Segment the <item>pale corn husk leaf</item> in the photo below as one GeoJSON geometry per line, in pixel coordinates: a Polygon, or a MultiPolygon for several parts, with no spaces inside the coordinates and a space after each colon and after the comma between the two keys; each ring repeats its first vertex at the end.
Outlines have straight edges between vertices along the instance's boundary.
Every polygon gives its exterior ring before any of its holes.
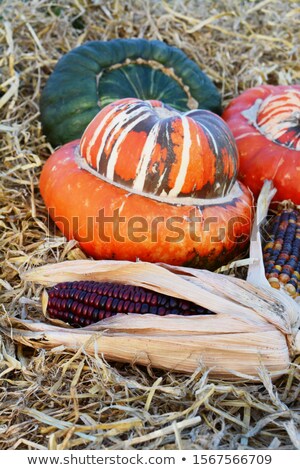
{"type": "MultiPolygon", "coordinates": [[[[88,328],[69,330],[49,324],[12,320],[13,339],[29,346],[50,349],[63,344],[65,348],[75,351],[81,348],[91,354],[102,354],[108,359],[141,364],[171,370],[186,372],[192,372],[203,363],[210,370],[211,377],[234,380],[240,380],[237,374],[247,374],[253,380],[258,378],[259,371],[263,365],[275,377],[286,371],[289,364],[289,350],[283,334],[267,322],[263,327],[248,326],[234,322],[231,327],[232,319],[228,318],[226,331],[219,331],[226,322],[221,322],[220,328],[214,328],[218,322],[216,316],[178,319],[176,315],[165,318],[149,314],[142,317],[133,314],[125,315],[120,315],[88,328]],[[173,324],[172,330],[168,327],[173,324]]],[[[9,334],[8,327],[5,332],[9,334]]]]}
{"type": "MultiPolygon", "coordinates": [[[[2,326],[4,332],[23,344],[50,349],[59,346],[75,351],[81,348],[89,353],[103,354],[106,359],[143,364],[170,370],[194,372],[202,363],[209,369],[211,377],[234,380],[240,380],[241,376],[258,381],[261,368],[266,368],[274,379],[286,371],[298,343],[295,339],[299,319],[298,312],[292,299],[274,292],[264,277],[259,228],[267,212],[273,193],[271,185],[266,183],[260,197],[252,236],[250,257],[253,261],[249,268],[249,277],[247,281],[202,270],[141,262],[76,260],[44,266],[28,272],[23,276],[25,280],[48,286],[64,281],[85,280],[111,281],[141,286],[172,296],[189,300],[209,309],[216,314],[188,317],[173,316],[161,317],[154,315],[120,314],[83,329],[72,329],[45,323],[11,319],[11,324],[2,326]]],[[[43,300],[43,311],[46,312],[47,296],[43,300]]]]}

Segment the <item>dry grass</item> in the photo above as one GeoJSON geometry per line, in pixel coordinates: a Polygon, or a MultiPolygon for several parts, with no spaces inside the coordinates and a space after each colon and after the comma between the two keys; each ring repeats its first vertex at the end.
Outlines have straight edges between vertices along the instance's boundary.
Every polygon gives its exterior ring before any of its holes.
{"type": "MultiPolygon", "coordinates": [[[[67,242],[48,225],[46,211],[38,191],[38,178],[43,163],[52,150],[42,135],[38,103],[40,91],[59,56],[87,40],[137,36],[164,40],[181,48],[211,76],[222,92],[225,103],[243,89],[262,83],[287,84],[300,82],[299,51],[300,10],[297,2],[272,0],[256,1],[217,1],[177,0],[161,3],[157,1],[121,1],[59,0],[55,2],[43,0],[29,1],[5,0],[0,3],[0,106],[1,120],[0,243],[2,275],[0,280],[1,316],[41,315],[37,305],[40,294],[39,288],[22,284],[19,274],[30,267],[59,260],[76,259],[84,256],[74,242],[67,242]]],[[[291,365],[289,373],[272,385],[267,374],[261,370],[262,383],[258,385],[234,384],[211,382],[206,370],[199,370],[192,376],[150,370],[132,365],[108,364],[98,357],[90,357],[81,350],[75,356],[59,349],[48,352],[17,346],[4,337],[0,338],[0,449],[76,449],[80,448],[135,449],[291,449],[300,448],[299,358],[291,365]]]]}

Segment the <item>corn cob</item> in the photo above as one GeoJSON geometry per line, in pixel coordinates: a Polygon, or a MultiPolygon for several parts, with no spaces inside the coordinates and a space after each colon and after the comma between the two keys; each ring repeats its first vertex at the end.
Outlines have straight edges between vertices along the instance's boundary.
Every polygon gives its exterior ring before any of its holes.
{"type": "MultiPolygon", "coordinates": [[[[77,353],[81,345],[87,353],[100,355],[109,360],[140,364],[175,371],[194,373],[203,364],[212,378],[240,381],[243,377],[247,380],[261,381],[265,374],[265,369],[269,371],[272,379],[279,377],[290,367],[291,360],[300,352],[299,307],[293,299],[270,286],[266,278],[263,260],[260,228],[267,215],[269,204],[275,193],[270,182],[266,182],[258,201],[250,246],[250,259],[257,261],[250,264],[246,281],[232,277],[201,270],[145,262],[80,260],[55,263],[39,267],[22,275],[24,280],[46,286],[61,282],[62,289],[72,291],[84,279],[91,281],[117,283],[128,289],[130,285],[149,286],[160,294],[174,297],[205,306],[207,314],[216,311],[215,315],[170,316],[150,315],[120,315],[86,328],[70,330],[42,322],[13,318],[3,318],[0,322],[0,330],[17,342],[37,348],[51,349],[60,346],[77,353]]],[[[44,311],[49,299],[45,294],[42,301],[44,311]]],[[[54,312],[58,310],[57,305],[52,306],[54,312]]]]}
{"type": "Polygon", "coordinates": [[[62,320],[73,326],[87,326],[100,320],[110,317],[119,313],[138,313],[142,314],[149,313],[163,316],[171,314],[174,315],[196,315],[211,314],[212,312],[191,302],[162,294],[140,287],[109,282],[83,281],[68,282],[59,283],[48,291],[48,301],[47,310],[49,317],[62,320]]]}
{"type": "Polygon", "coordinates": [[[300,212],[295,206],[283,208],[279,211],[275,217],[270,229],[270,238],[264,247],[263,252],[265,271],[266,277],[273,288],[280,289],[282,286],[286,292],[294,298],[300,295],[300,212]]]}

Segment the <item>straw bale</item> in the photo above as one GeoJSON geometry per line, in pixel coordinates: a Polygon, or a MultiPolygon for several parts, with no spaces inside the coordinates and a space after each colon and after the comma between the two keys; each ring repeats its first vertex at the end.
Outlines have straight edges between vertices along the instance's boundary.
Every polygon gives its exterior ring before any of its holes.
{"type": "MultiPolygon", "coordinates": [[[[300,83],[299,52],[300,11],[297,1],[179,0],[166,1],[150,0],[75,0],[28,0],[5,0],[0,3],[0,153],[0,254],[1,270],[0,287],[1,317],[41,318],[40,298],[42,288],[22,281],[20,274],[31,268],[58,261],[85,259],[84,255],[74,241],[67,242],[49,221],[38,188],[38,180],[42,165],[53,149],[42,134],[38,103],[41,90],[58,59],[72,48],[88,40],[122,37],[140,37],[163,40],[180,48],[212,78],[222,93],[224,104],[244,89],[263,83],[276,84],[300,83]]],[[[0,449],[179,449],[299,449],[300,357],[296,358],[282,377],[272,383],[266,370],[260,370],[261,384],[247,384],[242,376],[235,384],[211,378],[208,370],[201,366],[192,375],[157,370],[132,364],[107,363],[104,359],[81,350],[73,354],[59,347],[49,351],[18,346],[0,335],[0,449]]]]}

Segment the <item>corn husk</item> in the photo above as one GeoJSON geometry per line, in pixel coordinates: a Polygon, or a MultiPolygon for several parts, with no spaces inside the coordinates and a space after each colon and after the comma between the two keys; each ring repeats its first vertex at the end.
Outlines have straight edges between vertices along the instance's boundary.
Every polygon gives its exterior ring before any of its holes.
{"type": "MultiPolygon", "coordinates": [[[[262,368],[267,369],[273,379],[287,371],[292,357],[300,351],[299,332],[299,306],[288,296],[271,288],[264,275],[260,233],[259,228],[265,217],[274,192],[270,183],[266,183],[260,196],[252,235],[248,276],[247,281],[203,270],[140,262],[77,260],[43,266],[24,274],[24,280],[48,286],[64,281],[87,280],[109,281],[141,286],[166,294],[191,301],[211,310],[216,314],[190,317],[173,316],[161,317],[149,314],[119,314],[88,327],[79,329],[67,328],[59,321],[49,323],[12,319],[0,328],[16,341],[32,347],[49,349],[61,346],[76,352],[80,348],[90,354],[104,355],[105,359],[136,363],[169,370],[192,372],[202,365],[209,369],[212,378],[238,380],[244,379],[254,381],[258,380],[262,368]]],[[[46,293],[43,300],[45,314],[47,299],[46,293]]]]}

